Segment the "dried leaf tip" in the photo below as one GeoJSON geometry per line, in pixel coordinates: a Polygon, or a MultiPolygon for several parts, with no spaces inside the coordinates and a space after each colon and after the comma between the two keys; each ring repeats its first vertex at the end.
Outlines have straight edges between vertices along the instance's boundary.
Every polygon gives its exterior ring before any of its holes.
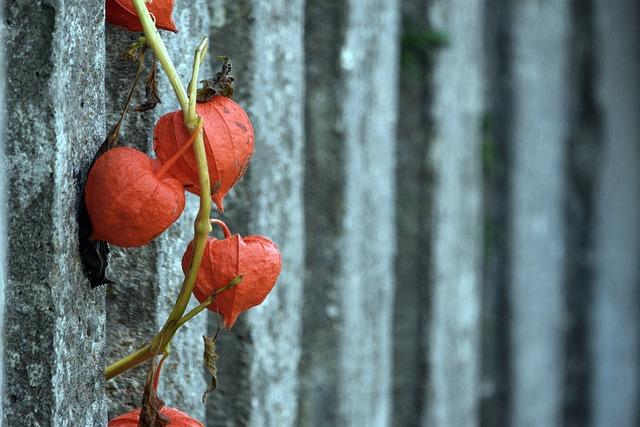
{"type": "Polygon", "coordinates": [[[227,56],[219,56],[215,59],[222,61],[221,71],[217,72],[214,77],[210,79],[202,80],[203,88],[198,90],[197,101],[201,103],[206,102],[213,98],[214,96],[219,95],[231,98],[234,91],[233,87],[234,77],[230,75],[232,68],[232,62],[227,56]]]}

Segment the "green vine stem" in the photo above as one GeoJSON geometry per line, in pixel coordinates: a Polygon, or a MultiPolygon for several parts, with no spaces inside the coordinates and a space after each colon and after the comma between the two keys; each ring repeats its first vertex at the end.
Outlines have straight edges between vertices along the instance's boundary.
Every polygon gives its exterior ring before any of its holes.
{"type": "Polygon", "coordinates": [[[152,18],[145,4],[145,0],[132,0],[142,26],[147,44],[154,52],[169,80],[172,86],[182,110],[186,112],[188,109],[188,100],[187,95],[169,55],[152,18]]]}
{"type": "MultiPolygon", "coordinates": [[[[181,289],[173,308],[161,330],[153,337],[150,343],[140,349],[108,366],[105,370],[105,378],[108,380],[140,364],[161,353],[166,354],[169,350],[169,345],[178,328],[197,313],[182,322],[183,316],[191,296],[202,259],[208,234],[211,230],[210,222],[211,198],[207,161],[202,130],[200,129],[197,134],[194,144],[194,151],[198,168],[200,189],[200,205],[194,225],[193,254],[189,269],[182,284],[181,289]]],[[[192,77],[189,87],[190,98],[184,89],[164,44],[145,5],[145,0],[132,0],[143,28],[147,44],[154,52],[167,76],[173,88],[184,115],[184,120],[188,129],[193,132],[196,128],[200,119],[196,112],[195,104],[199,69],[204,59],[208,45],[208,38],[204,38],[195,52],[192,77]]]]}
{"type": "Polygon", "coordinates": [[[178,321],[177,326],[180,327],[205,309],[214,302],[216,296],[221,293],[225,291],[233,288],[238,285],[242,282],[242,276],[238,275],[228,284],[221,288],[217,290],[206,299],[200,304],[185,315],[178,321]]]}

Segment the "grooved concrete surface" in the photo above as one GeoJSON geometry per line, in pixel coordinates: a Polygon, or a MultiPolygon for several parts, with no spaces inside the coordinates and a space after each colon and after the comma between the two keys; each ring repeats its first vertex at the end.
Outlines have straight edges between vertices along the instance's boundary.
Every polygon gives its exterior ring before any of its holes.
{"type": "MultiPolygon", "coordinates": [[[[215,332],[216,317],[201,315],[176,336],[160,388],[161,397],[211,426],[477,426],[637,425],[639,392],[638,299],[638,128],[638,12],[632,1],[406,0],[176,0],[174,17],[181,32],[163,36],[185,86],[190,76],[193,51],[203,34],[211,37],[210,55],[201,78],[211,77],[220,67],[215,55],[228,55],[234,62],[235,98],[247,111],[255,127],[255,154],[247,175],[226,197],[224,219],[234,233],[266,235],[280,245],[284,269],[277,286],[262,306],[240,316],[232,331],[221,331],[218,343],[218,389],[203,406],[202,334],[215,332]],[[601,150],[575,150],[576,130],[593,132],[601,150]],[[576,265],[588,283],[577,293],[575,275],[576,265]],[[492,227],[507,229],[492,243],[492,227]],[[585,178],[593,189],[575,190],[585,178]]],[[[166,234],[143,249],[112,251],[110,276],[117,284],[91,290],[79,264],[76,212],[87,167],[108,129],[115,123],[136,69],[118,57],[138,36],[104,25],[104,0],[11,0],[0,6],[0,190],[0,277],[2,426],[104,426],[108,417],[140,405],[146,366],[104,384],[103,366],[145,344],[162,325],[183,280],[179,260],[190,238],[197,199],[190,195],[184,217],[166,234]]],[[[161,103],[155,112],[129,114],[122,128],[123,143],[149,151],[153,124],[161,113],[179,108],[161,71],[161,103]]],[[[134,95],[134,105],[143,100],[143,83],[134,95]]]]}
{"type": "Polygon", "coordinates": [[[303,2],[298,0],[265,2],[257,1],[212,2],[212,52],[232,57],[234,62],[237,92],[236,100],[247,110],[255,129],[255,147],[254,156],[246,177],[235,188],[228,200],[223,218],[234,233],[265,235],[274,241],[282,251],[283,270],[276,287],[262,305],[241,316],[233,331],[222,333],[219,341],[220,357],[220,392],[211,396],[208,420],[214,426],[252,425],[257,426],[294,426],[297,408],[298,366],[300,354],[300,337],[304,235],[302,211],[303,101],[302,48],[303,2]]]}

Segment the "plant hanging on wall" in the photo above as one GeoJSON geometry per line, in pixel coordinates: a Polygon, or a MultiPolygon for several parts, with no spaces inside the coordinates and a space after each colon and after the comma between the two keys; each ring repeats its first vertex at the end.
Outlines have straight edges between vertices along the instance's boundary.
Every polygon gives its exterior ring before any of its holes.
{"type": "MultiPolygon", "coordinates": [[[[134,247],[148,244],[178,219],[185,207],[185,189],[201,197],[194,225],[194,238],[185,250],[182,263],[185,276],[173,308],[161,330],[143,347],[108,366],[104,374],[108,380],[148,360],[152,360],[141,408],[113,419],[109,426],[201,426],[199,422],[174,408],[167,408],[155,393],[162,364],[168,355],[171,341],[179,328],[202,311],[208,309],[223,317],[224,327],[231,328],[240,313],[261,303],[275,284],[281,269],[281,257],[276,245],[265,237],[232,235],[225,223],[210,218],[212,200],[222,213],[224,197],[243,175],[249,165],[254,145],[253,127],[245,111],[229,98],[233,92],[230,61],[222,56],[222,70],[212,79],[202,81],[205,86],[198,90],[198,73],[209,45],[206,36],[196,49],[191,80],[187,92],[181,83],[157,29],[178,31],[172,19],[173,0],[106,0],[106,20],[129,31],[144,31],[144,36],[130,47],[125,55],[139,64],[135,80],[119,121],[106,138],[89,172],[85,187],[84,206],[90,222],[90,244],[83,247],[83,258],[93,285],[108,283],[105,274],[108,243],[123,247],[134,247]],[[161,117],[154,129],[154,148],[157,160],[134,148],[118,146],[120,124],[129,107],[134,88],[140,77],[147,47],[156,55],[146,86],[146,102],[137,107],[137,112],[152,109],[160,100],[156,88],[156,58],[170,81],[181,109],[161,117]],[[212,222],[223,229],[224,239],[209,237],[212,222]],[[193,293],[201,305],[184,314],[193,293]],[[157,367],[156,356],[163,356],[157,367]]],[[[213,378],[207,393],[216,386],[215,338],[205,337],[205,364],[213,378]]]]}

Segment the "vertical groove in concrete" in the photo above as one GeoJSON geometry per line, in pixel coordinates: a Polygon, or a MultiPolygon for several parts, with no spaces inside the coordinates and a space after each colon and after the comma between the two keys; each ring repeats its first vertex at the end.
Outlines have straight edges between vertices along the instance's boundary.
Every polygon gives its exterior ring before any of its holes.
{"type": "Polygon", "coordinates": [[[614,1],[595,1],[596,45],[598,56],[597,98],[602,112],[604,141],[600,174],[597,186],[597,205],[595,239],[596,252],[592,349],[594,373],[591,407],[593,426],[633,426],[639,423],[638,404],[640,393],[638,360],[640,356],[638,305],[640,295],[638,259],[640,252],[640,238],[638,227],[640,220],[640,177],[638,170],[640,151],[638,144],[640,104],[640,89],[637,77],[640,73],[640,36],[638,32],[640,13],[637,2],[614,1]]]}
{"type": "MultiPolygon", "coordinates": [[[[198,204],[198,198],[188,193],[185,211],[179,220],[164,234],[145,247],[126,250],[112,246],[110,278],[116,281],[116,285],[108,285],[107,293],[108,305],[108,361],[112,362],[145,344],[161,328],[178,294],[183,278],[180,262],[186,246],[193,236],[193,220],[198,204]]],[[[201,393],[206,387],[202,362],[202,336],[206,331],[206,319],[202,314],[179,331],[172,343],[171,356],[166,362],[159,388],[159,395],[168,405],[175,406],[204,421],[206,409],[201,402],[201,393]]],[[[190,80],[194,50],[203,36],[209,34],[208,2],[180,0],[175,3],[173,16],[179,30],[177,34],[161,31],[163,39],[185,88],[190,80]]],[[[121,59],[120,55],[138,36],[107,24],[107,130],[117,121],[135,74],[136,66],[121,59]]],[[[162,101],[155,110],[145,113],[130,112],[124,122],[121,134],[123,143],[147,151],[151,150],[153,126],[162,113],[178,110],[179,106],[164,72],[159,68],[159,88],[162,101]]],[[[140,405],[148,363],[106,383],[111,417],[140,405]]],[[[144,101],[144,73],[132,102],[132,107],[144,101]]],[[[209,74],[208,64],[201,71],[201,77],[209,74]]],[[[150,51],[147,55],[147,65],[150,65],[150,51]]]]}
{"type": "Polygon", "coordinates": [[[3,378],[3,424],[11,425],[104,425],[106,418],[102,373],[104,344],[104,289],[91,290],[79,260],[77,240],[77,212],[82,184],[94,151],[101,142],[104,123],[104,70],[103,3],[98,1],[37,3],[29,1],[15,1],[4,7],[5,29],[3,39],[6,49],[6,125],[5,144],[8,203],[7,217],[8,251],[13,255],[8,260],[5,284],[3,378]]]}
{"type": "Polygon", "coordinates": [[[429,409],[422,425],[447,426],[473,426],[479,424],[480,372],[480,304],[482,229],[481,202],[482,195],[481,122],[484,106],[482,49],[483,31],[482,22],[483,10],[482,1],[434,1],[429,7],[429,17],[434,29],[447,35],[450,44],[434,58],[432,114],[434,122],[432,157],[434,172],[434,189],[432,231],[433,235],[432,266],[433,270],[432,313],[428,336],[430,340],[429,360],[430,366],[429,409]]]}
{"type": "MultiPolygon", "coordinates": [[[[218,346],[220,355],[219,366],[220,389],[210,397],[209,418],[211,425],[231,426],[242,425],[268,426],[273,425],[283,426],[294,425],[297,411],[298,366],[300,354],[300,328],[302,312],[302,280],[304,253],[304,227],[302,214],[303,152],[304,141],[303,104],[303,2],[299,0],[265,2],[257,1],[213,1],[210,6],[212,21],[212,52],[229,56],[233,59],[237,91],[234,97],[248,112],[255,129],[255,152],[246,177],[236,185],[229,196],[223,218],[234,233],[266,235],[278,245],[282,254],[283,270],[275,288],[262,305],[241,316],[233,330],[222,332],[218,346]]],[[[215,317],[210,316],[210,324],[215,325],[215,317]]]]}
{"type": "Polygon", "coordinates": [[[338,416],[340,405],[337,394],[333,392],[338,382],[338,361],[335,354],[341,329],[341,317],[339,313],[338,275],[340,271],[341,255],[339,238],[342,232],[341,221],[346,209],[344,202],[344,175],[345,157],[343,148],[344,132],[341,122],[341,104],[343,97],[343,85],[339,65],[340,47],[343,43],[345,12],[342,3],[337,1],[307,0],[305,8],[305,81],[306,85],[305,104],[305,196],[304,200],[305,216],[305,234],[313,237],[306,240],[304,306],[303,317],[300,400],[298,426],[315,426],[321,423],[327,426],[339,425],[338,416]]]}
{"type": "Polygon", "coordinates": [[[597,178],[599,174],[602,146],[601,112],[596,97],[595,85],[596,79],[596,59],[594,25],[593,0],[573,0],[571,4],[570,85],[569,103],[570,113],[569,121],[571,125],[567,156],[568,187],[565,203],[567,231],[566,290],[567,322],[565,330],[566,357],[563,365],[565,389],[563,425],[569,427],[580,427],[591,424],[589,411],[592,377],[592,358],[590,352],[591,318],[593,311],[594,259],[594,230],[596,206],[595,197],[597,178]]]}
{"type": "Polygon", "coordinates": [[[552,427],[560,424],[562,415],[564,350],[563,344],[565,315],[564,296],[565,241],[564,214],[566,151],[568,135],[568,82],[569,2],[515,2],[511,21],[513,38],[511,56],[513,83],[512,173],[511,178],[512,197],[511,232],[512,264],[512,287],[511,291],[512,319],[511,342],[513,394],[511,424],[526,427],[543,425],[552,427]]]}
{"type": "Polygon", "coordinates": [[[402,1],[402,25],[400,63],[400,87],[398,103],[402,113],[398,119],[398,132],[396,176],[396,235],[397,253],[395,257],[395,276],[396,288],[393,323],[393,425],[408,427],[418,427],[422,413],[426,407],[427,360],[424,356],[428,345],[427,340],[419,338],[425,336],[428,327],[430,276],[429,266],[430,252],[430,225],[428,221],[431,202],[431,169],[427,163],[428,143],[428,133],[432,127],[428,102],[430,98],[429,75],[432,59],[440,50],[436,47],[415,42],[428,30],[427,0],[402,1]]]}
{"type": "Polygon", "coordinates": [[[481,312],[482,326],[481,344],[482,348],[482,375],[480,414],[480,425],[490,427],[505,427],[509,425],[510,389],[510,372],[508,368],[510,361],[509,332],[510,323],[509,288],[510,263],[508,219],[510,210],[509,185],[509,159],[511,120],[511,98],[509,53],[511,44],[510,23],[510,0],[491,0],[486,3],[484,19],[486,83],[485,89],[486,111],[482,125],[483,203],[483,276],[481,312]]]}

